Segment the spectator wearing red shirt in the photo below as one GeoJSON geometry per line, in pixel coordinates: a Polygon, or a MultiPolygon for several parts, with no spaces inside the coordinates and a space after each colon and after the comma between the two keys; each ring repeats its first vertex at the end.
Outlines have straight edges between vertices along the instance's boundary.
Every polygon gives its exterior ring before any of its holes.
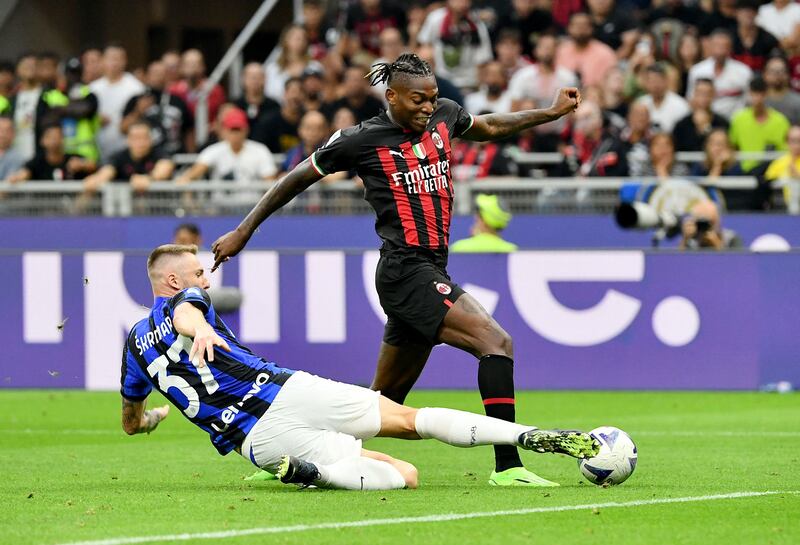
{"type": "Polygon", "coordinates": [[[360,0],[348,9],[346,17],[345,27],[349,34],[357,40],[359,46],[375,56],[380,56],[380,42],[379,37],[382,31],[387,28],[396,28],[404,31],[406,27],[406,14],[402,8],[387,0],[360,0]]]}
{"type": "Polygon", "coordinates": [[[780,54],[780,45],[777,39],[767,31],[756,25],[756,17],[759,3],[755,0],[740,0],[736,8],[737,27],[733,42],[733,58],[745,64],[755,71],[762,71],[769,57],[776,54],[780,54]]]}
{"type": "Polygon", "coordinates": [[[565,174],[584,177],[589,176],[628,176],[628,171],[626,148],[620,140],[604,127],[603,115],[600,106],[592,102],[584,101],[573,116],[571,136],[569,144],[563,148],[565,174]]]}
{"type": "Polygon", "coordinates": [[[565,29],[569,25],[572,15],[585,9],[584,0],[552,0],[552,9],[551,7],[553,21],[560,28],[565,29]]]}
{"type": "Polygon", "coordinates": [[[304,0],[303,5],[303,27],[305,28],[309,46],[308,51],[311,58],[318,61],[322,61],[325,57],[329,47],[326,37],[328,29],[325,24],[325,8],[321,0],[304,0]]]}
{"type": "MultiPolygon", "coordinates": [[[[181,60],[181,74],[183,79],[169,87],[168,92],[184,100],[188,106],[192,114],[196,116],[196,108],[199,98],[199,94],[206,81],[206,68],[203,55],[198,49],[189,49],[183,53],[181,60]]],[[[208,97],[209,122],[213,122],[216,118],[219,108],[226,100],[225,92],[219,84],[215,84],[208,97]]]]}

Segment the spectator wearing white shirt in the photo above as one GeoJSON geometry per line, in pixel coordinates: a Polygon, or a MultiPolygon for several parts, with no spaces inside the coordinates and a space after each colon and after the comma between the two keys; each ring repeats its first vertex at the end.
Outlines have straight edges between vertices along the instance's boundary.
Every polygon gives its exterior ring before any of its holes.
{"type": "Polygon", "coordinates": [[[446,6],[435,10],[429,13],[417,37],[419,44],[431,44],[434,49],[436,74],[445,77],[458,87],[464,89],[475,89],[478,85],[478,66],[493,59],[491,41],[485,24],[477,17],[470,13],[471,0],[447,0],[446,6]]]}
{"type": "Polygon", "coordinates": [[[506,113],[511,111],[511,98],[507,89],[508,82],[505,71],[499,62],[494,61],[485,65],[482,69],[481,76],[482,82],[479,90],[465,96],[465,109],[474,115],[486,113],[506,113]]]}
{"type": "Polygon", "coordinates": [[[756,24],[777,38],[783,47],[793,45],[797,45],[798,31],[798,26],[800,23],[800,5],[791,0],[773,0],[772,2],[760,6],[756,18],[756,24]]]}
{"type": "Polygon", "coordinates": [[[684,98],[669,90],[666,70],[658,63],[647,67],[644,81],[647,94],[637,100],[644,104],[648,109],[653,127],[657,132],[672,132],[676,123],[690,113],[691,109],[688,103],[684,98]]]}
{"type": "Polygon", "coordinates": [[[32,159],[36,152],[36,133],[38,106],[40,102],[42,87],[36,76],[36,68],[37,60],[35,55],[31,53],[24,53],[19,57],[16,67],[16,72],[19,83],[16,95],[11,99],[15,133],[14,147],[24,161],[32,159]]]}
{"type": "Polygon", "coordinates": [[[221,123],[223,140],[208,147],[201,152],[195,164],[175,180],[179,184],[186,184],[210,172],[210,178],[217,180],[229,180],[239,182],[246,182],[271,179],[278,173],[273,156],[265,145],[247,139],[249,132],[248,118],[243,110],[234,107],[228,109],[222,116],[221,123]]]}
{"type": "MultiPolygon", "coordinates": [[[[565,68],[556,66],[555,61],[558,42],[555,36],[548,34],[539,37],[534,52],[536,64],[527,66],[517,71],[509,82],[509,92],[515,112],[518,108],[518,102],[528,99],[535,100],[537,108],[547,107],[550,103],[558,88],[577,86],[578,81],[575,73],[565,68]]],[[[539,126],[544,127],[549,124],[539,126]]]]}
{"type": "Polygon", "coordinates": [[[523,68],[530,66],[531,63],[528,57],[523,56],[523,50],[522,37],[519,31],[513,28],[505,28],[499,31],[495,40],[495,49],[496,59],[504,69],[508,80],[512,78],[516,72],[523,68]]]}
{"type": "Polygon", "coordinates": [[[112,44],[105,48],[102,59],[103,77],[90,83],[90,89],[98,101],[98,112],[101,117],[103,125],[98,134],[97,141],[102,157],[107,159],[116,152],[126,147],[125,137],[120,130],[120,125],[123,115],[123,110],[130,99],[145,92],[145,86],[131,74],[125,71],[127,62],[127,55],[125,49],[118,45],[112,44]]]}
{"type": "Polygon", "coordinates": [[[307,32],[303,26],[296,24],[292,24],[284,29],[281,35],[277,58],[265,65],[266,81],[265,94],[279,103],[283,104],[285,85],[290,79],[300,77],[306,68],[311,67],[324,72],[322,65],[318,62],[313,60],[310,55],[307,32]]]}
{"type": "Polygon", "coordinates": [[[0,116],[0,181],[5,180],[8,176],[21,168],[24,164],[24,160],[22,156],[17,150],[12,147],[14,140],[14,123],[12,119],[4,116],[0,116]]]}
{"type": "Polygon", "coordinates": [[[714,81],[716,99],[712,104],[712,110],[729,120],[732,115],[746,106],[749,88],[749,83],[753,76],[751,69],[746,65],[731,58],[732,46],[732,36],[726,31],[718,29],[712,32],[709,43],[710,56],[691,68],[689,72],[687,90],[687,96],[692,96],[696,81],[702,78],[714,81]]]}

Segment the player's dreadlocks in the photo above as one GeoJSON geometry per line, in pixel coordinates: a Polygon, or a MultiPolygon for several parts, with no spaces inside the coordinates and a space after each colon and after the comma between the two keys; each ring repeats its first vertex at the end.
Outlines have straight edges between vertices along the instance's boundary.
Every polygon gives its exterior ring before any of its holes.
{"type": "Polygon", "coordinates": [[[404,53],[393,62],[391,63],[380,62],[372,65],[373,69],[364,77],[370,80],[370,84],[374,86],[380,83],[384,83],[391,84],[395,77],[399,76],[418,77],[425,77],[433,75],[430,65],[415,54],[411,53],[404,53]]]}

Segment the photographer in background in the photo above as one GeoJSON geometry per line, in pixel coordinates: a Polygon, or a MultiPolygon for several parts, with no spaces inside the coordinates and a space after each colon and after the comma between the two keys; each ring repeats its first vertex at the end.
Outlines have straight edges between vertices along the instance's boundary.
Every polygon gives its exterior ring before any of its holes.
{"type": "Polygon", "coordinates": [[[721,250],[741,248],[742,242],[738,235],[732,230],[722,228],[720,214],[717,206],[712,200],[704,200],[696,203],[692,206],[689,213],[683,220],[681,226],[683,238],[680,245],[682,250],[698,250],[702,249],[721,250]]]}

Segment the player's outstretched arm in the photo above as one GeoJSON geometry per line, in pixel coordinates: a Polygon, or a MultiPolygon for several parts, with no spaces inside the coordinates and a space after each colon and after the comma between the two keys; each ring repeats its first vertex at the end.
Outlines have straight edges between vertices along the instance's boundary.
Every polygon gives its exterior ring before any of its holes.
{"type": "Polygon", "coordinates": [[[169,406],[165,405],[151,410],[145,411],[146,400],[135,401],[122,397],[122,426],[124,430],[128,435],[132,435],[142,433],[149,433],[155,429],[161,421],[165,419],[169,412],[169,406]]]}
{"type": "Polygon", "coordinates": [[[461,137],[468,140],[479,141],[495,140],[507,137],[529,128],[559,119],[563,116],[573,112],[581,102],[581,96],[578,88],[571,87],[559,89],[551,107],[544,109],[530,110],[508,113],[497,113],[475,116],[473,125],[461,137]]]}
{"type": "Polygon", "coordinates": [[[217,346],[229,352],[230,348],[228,344],[213,328],[206,320],[203,312],[189,302],[183,302],[174,309],[173,324],[176,331],[180,334],[193,339],[192,347],[189,354],[189,358],[196,367],[203,367],[207,362],[214,362],[214,347],[217,346]]]}
{"type": "Polygon", "coordinates": [[[212,268],[212,272],[222,263],[240,252],[244,247],[258,226],[273,213],[282,207],[317,181],[323,177],[312,165],[310,158],[307,158],[298,165],[269,189],[235,230],[231,231],[217,239],[212,246],[215,262],[212,268]]]}

